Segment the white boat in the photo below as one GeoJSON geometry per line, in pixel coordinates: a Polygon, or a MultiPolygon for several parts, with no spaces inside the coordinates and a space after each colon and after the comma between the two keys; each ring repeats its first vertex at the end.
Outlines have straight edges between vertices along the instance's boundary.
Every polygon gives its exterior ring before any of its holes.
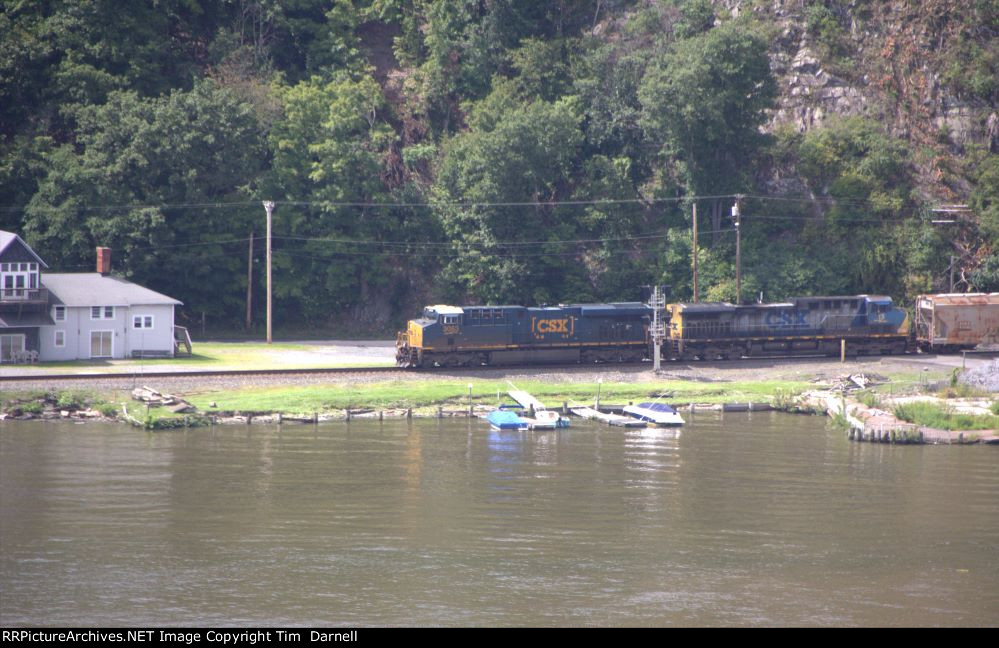
{"type": "Polygon", "coordinates": [[[526,418],[529,429],[552,429],[569,427],[569,419],[560,416],[557,412],[549,410],[541,410],[535,412],[534,418],[526,418]]]}
{"type": "Polygon", "coordinates": [[[639,420],[655,425],[668,426],[681,426],[685,423],[682,418],[675,409],[664,403],[648,402],[624,407],[623,411],[639,420]]]}
{"type": "Polygon", "coordinates": [[[611,413],[606,413],[584,406],[575,406],[569,409],[573,413],[585,419],[598,420],[606,423],[612,426],[623,427],[645,427],[646,423],[631,417],[623,416],[611,413]]]}

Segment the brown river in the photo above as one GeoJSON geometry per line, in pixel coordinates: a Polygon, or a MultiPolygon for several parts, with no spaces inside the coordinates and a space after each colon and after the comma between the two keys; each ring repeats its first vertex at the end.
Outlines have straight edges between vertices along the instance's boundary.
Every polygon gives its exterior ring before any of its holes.
{"type": "Polygon", "coordinates": [[[573,420],[573,428],[556,432],[491,432],[482,420],[431,420],[271,426],[233,426],[150,433],[120,425],[26,422],[0,422],[0,625],[149,626],[267,625],[376,626],[697,626],[732,625],[999,626],[999,447],[894,446],[852,443],[819,417],[758,413],[689,414],[682,432],[609,428],[573,420]]]}

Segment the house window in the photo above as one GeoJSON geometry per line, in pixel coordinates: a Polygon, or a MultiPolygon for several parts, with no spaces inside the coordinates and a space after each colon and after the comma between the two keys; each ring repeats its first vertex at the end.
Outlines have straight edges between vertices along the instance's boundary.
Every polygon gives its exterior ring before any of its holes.
{"type": "Polygon", "coordinates": [[[149,315],[138,315],[133,317],[133,328],[138,329],[153,329],[153,316],[149,315]]]}
{"type": "Polygon", "coordinates": [[[66,306],[55,306],[53,310],[53,319],[56,321],[65,321],[66,311],[66,306]]]}
{"type": "Polygon", "coordinates": [[[110,319],[114,319],[114,306],[106,306],[102,307],[98,306],[94,306],[91,310],[91,320],[110,319]]]}
{"type": "Polygon", "coordinates": [[[65,347],[65,331],[61,330],[56,330],[54,333],[54,347],[65,347]]]}

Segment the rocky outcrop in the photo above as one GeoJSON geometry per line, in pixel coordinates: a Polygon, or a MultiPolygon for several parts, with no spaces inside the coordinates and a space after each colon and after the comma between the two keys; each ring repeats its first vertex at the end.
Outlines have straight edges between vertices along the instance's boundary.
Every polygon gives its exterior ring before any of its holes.
{"type": "Polygon", "coordinates": [[[777,107],[771,117],[771,128],[788,123],[792,124],[799,133],[818,126],[830,115],[844,116],[866,114],[868,106],[868,100],[861,86],[854,85],[826,70],[819,59],[809,47],[803,44],[786,64],[780,59],[787,58],[779,53],[774,55],[774,71],[779,76],[781,91],[777,107]]]}

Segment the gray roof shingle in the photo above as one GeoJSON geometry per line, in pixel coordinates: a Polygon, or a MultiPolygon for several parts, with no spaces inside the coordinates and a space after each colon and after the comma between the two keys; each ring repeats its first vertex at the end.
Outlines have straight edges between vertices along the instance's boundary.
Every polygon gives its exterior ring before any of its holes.
{"type": "Polygon", "coordinates": [[[69,306],[123,306],[146,305],[183,305],[180,301],[117,277],[102,275],[98,273],[78,273],[54,274],[42,273],[41,284],[50,291],[53,303],[69,306]]]}

